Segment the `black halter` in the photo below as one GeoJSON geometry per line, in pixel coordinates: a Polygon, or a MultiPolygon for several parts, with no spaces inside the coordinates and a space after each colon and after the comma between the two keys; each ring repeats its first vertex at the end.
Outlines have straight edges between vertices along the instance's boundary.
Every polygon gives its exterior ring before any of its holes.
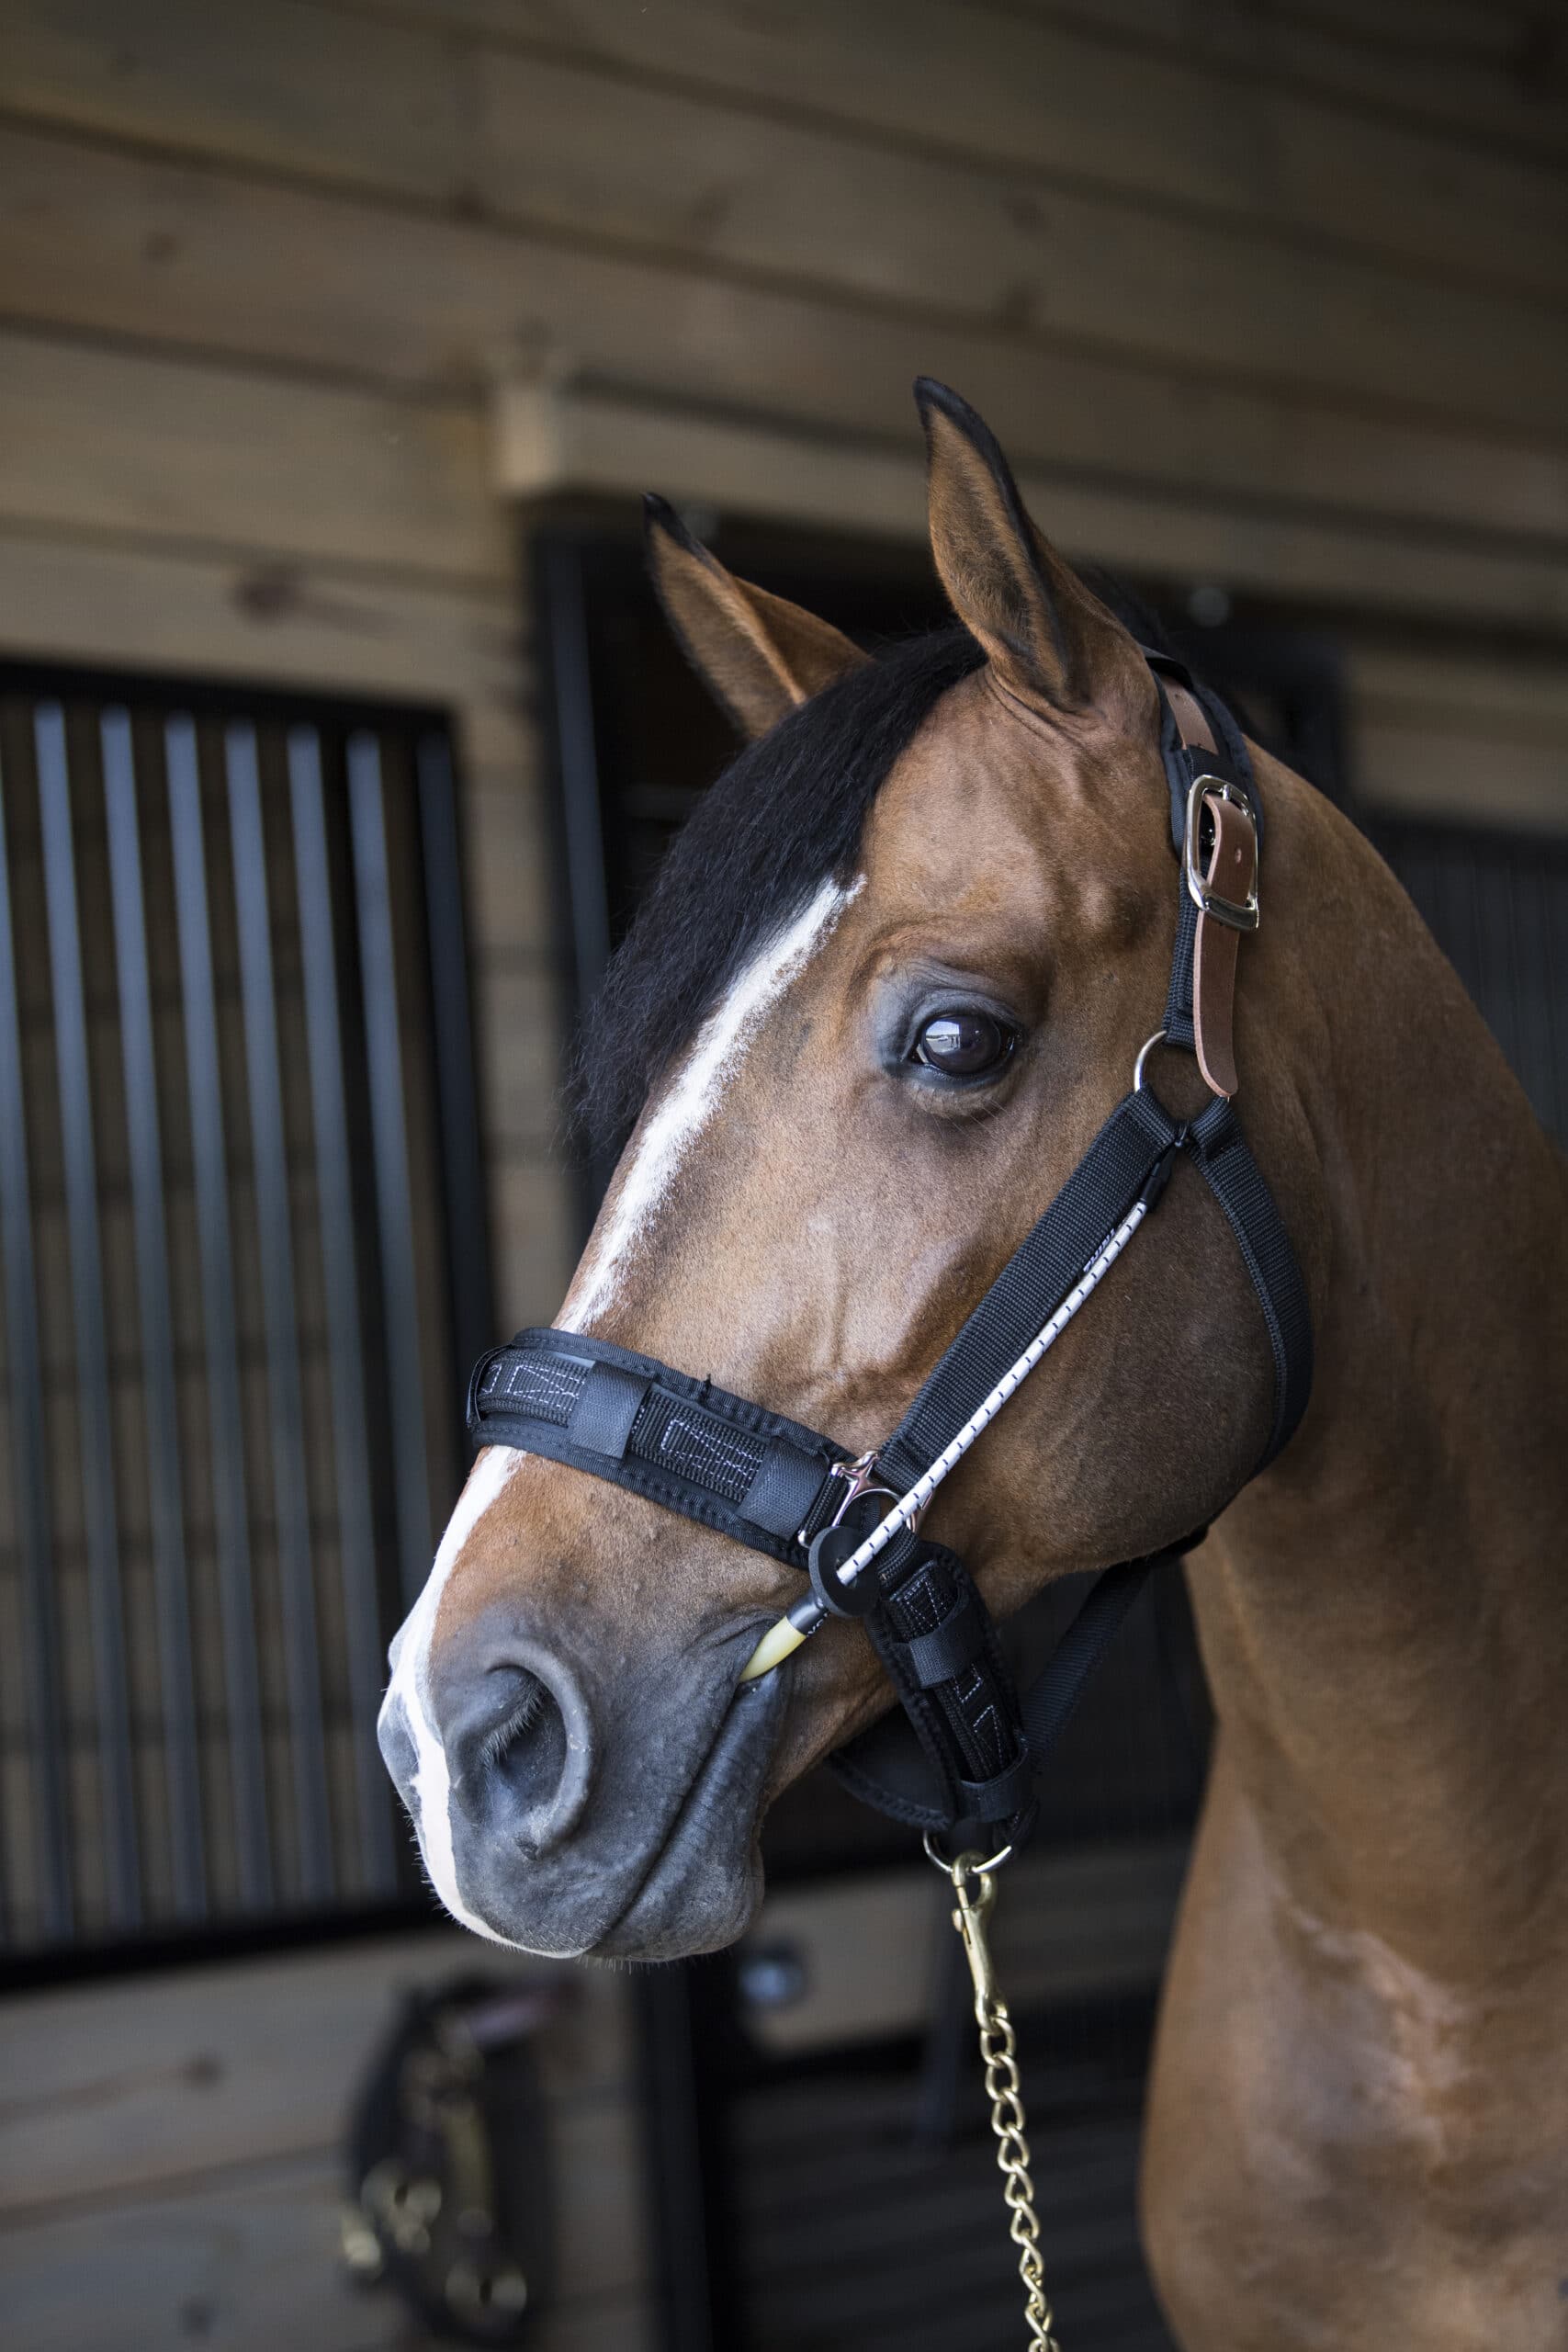
{"type": "MultiPolygon", "coordinates": [[[[863,1617],[917,1738],[881,1724],[831,1759],[841,1779],[870,1804],[931,1833],[971,1823],[995,1838],[1021,1838],[1033,1818],[1032,1778],[1149,1573],[1201,1540],[1202,1528],[1165,1551],[1102,1572],[1039,1679],[1019,1697],[985,1603],[960,1559],[909,1527],[852,1584],[838,1574],[878,1520],[877,1498],[908,1494],[1073,1294],[1134,1211],[1156,1207],[1179,1153],[1191,1159],[1226,1216],[1262,1311],[1275,1368],[1270,1435],[1253,1476],[1276,1455],[1297,1427],[1311,1388],[1313,1351],[1309,1310],[1291,1242],[1226,1096],[1218,1094],[1193,1121],[1177,1122],[1141,1081],[1140,1074],[1063,1187],[967,1319],[887,1442],[856,1463],[833,1440],[667,1365],[579,1333],[531,1329],[481,1360],[469,1385],[468,1426],[475,1446],[501,1443],[554,1459],[625,1487],[806,1572],[811,1588],[788,1615],[805,1632],[832,1614],[863,1617]]],[[[1166,656],[1147,654],[1161,697],[1161,747],[1182,878],[1176,950],[1160,1037],[1176,1046],[1198,1046],[1193,991],[1201,914],[1234,930],[1256,927],[1256,889],[1241,903],[1222,897],[1202,857],[1222,799],[1246,821],[1255,868],[1262,821],[1247,747],[1224,706],[1166,656]],[[1179,698],[1198,723],[1182,728],[1172,704],[1179,698]]]]}

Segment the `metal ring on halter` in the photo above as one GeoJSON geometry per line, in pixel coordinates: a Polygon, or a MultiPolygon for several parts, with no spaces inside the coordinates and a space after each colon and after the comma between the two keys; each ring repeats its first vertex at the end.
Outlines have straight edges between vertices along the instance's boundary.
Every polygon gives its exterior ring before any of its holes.
{"type": "Polygon", "coordinates": [[[966,1865],[963,1875],[976,1877],[987,1875],[1001,1866],[1013,1854],[1013,1845],[1010,1841],[991,1857],[983,1861],[975,1860],[970,1855],[963,1854],[950,1861],[942,1858],[933,1847],[930,1832],[924,1834],[922,1841],[927,1857],[943,1874],[953,1877],[962,1865],[966,1865]]]}
{"type": "Polygon", "coordinates": [[[1156,1046],[1167,1041],[1168,1031],[1162,1026],[1146,1040],[1140,1049],[1135,1059],[1132,1090],[1135,1093],[1143,1091],[1147,1058],[1156,1046]]]}

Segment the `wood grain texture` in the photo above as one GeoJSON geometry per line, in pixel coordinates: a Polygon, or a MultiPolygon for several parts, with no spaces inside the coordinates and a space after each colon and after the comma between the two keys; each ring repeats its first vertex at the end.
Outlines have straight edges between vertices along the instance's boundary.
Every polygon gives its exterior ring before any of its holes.
{"type": "MultiPolygon", "coordinates": [[[[478,1951],[471,1938],[453,1928],[97,1987],[17,1996],[0,2010],[0,2217],[68,2199],[136,2193],[232,2164],[338,2145],[350,2097],[374,2041],[391,2026],[401,1992],[466,1970],[502,1975],[551,1975],[547,1964],[478,1951]]],[[[623,2094],[632,2067],[624,1986],[603,1973],[577,1971],[573,2007],[540,2042],[547,2083],[556,2098],[573,2103],[623,2094]]]]}
{"type": "Polygon", "coordinates": [[[1092,345],[1198,374],[1384,401],[1560,438],[1568,384],[1568,334],[1561,312],[1521,304],[1505,287],[1447,284],[1333,249],[1284,247],[1259,213],[1244,223],[1170,214],[1155,225],[1141,206],[931,156],[869,147],[848,132],[804,127],[504,51],[487,59],[476,85],[486,209],[502,218],[720,270],[1002,330],[1021,341],[1092,345]]]}
{"type": "MultiPolygon", "coordinates": [[[[1491,618],[1554,632],[1568,623],[1568,570],[1555,555],[1460,542],[1445,547],[1359,518],[1272,514],[1219,500],[1156,494],[1066,471],[1050,472],[1023,462],[1018,468],[1022,492],[1037,522],[1064,550],[1138,577],[1183,582],[1195,577],[1367,608],[1491,618]]],[[[877,536],[922,537],[926,527],[925,468],[913,453],[846,448],[770,424],[745,424],[654,408],[625,398],[527,388],[503,391],[498,411],[497,460],[502,481],[525,496],[589,490],[628,500],[641,482],[656,481],[666,494],[729,511],[877,536]]]]}
{"type": "Polygon", "coordinates": [[[1550,14],[1521,4],[1492,8],[1480,0],[1312,0],[1310,6],[1258,6],[1254,0],[979,0],[1011,14],[1032,16],[1104,40],[1136,40],[1226,76],[1239,106],[1255,85],[1275,84],[1353,107],[1366,117],[1401,120],[1561,165],[1568,94],[1568,49],[1550,14]]]}
{"type": "MultiPolygon", "coordinates": [[[[37,105],[42,119],[362,191],[380,188],[419,207],[515,222],[540,234],[810,293],[841,307],[855,298],[943,324],[968,322],[1024,345],[1083,345],[1205,377],[1365,400],[1562,438],[1561,381],[1568,362],[1562,300],[1568,228],[1539,302],[1518,299],[1517,252],[1551,246],[1551,182],[1515,220],[1499,220],[1470,282],[1447,283],[1391,255],[1319,239],[1284,241],[1265,203],[1250,202],[1241,220],[1166,209],[1156,219],[1123,188],[1039,184],[1025,171],[871,144],[850,129],[764,118],[724,101],[499,49],[476,66],[448,171],[426,170],[399,107],[380,136],[373,100],[330,129],[318,99],[304,109],[321,153],[283,134],[300,109],[289,102],[318,10],[286,0],[268,13],[256,73],[240,81],[249,109],[241,119],[199,79],[200,42],[174,50],[178,73],[153,115],[37,105]]],[[[59,305],[59,247],[73,216],[103,233],[88,187],[55,192],[52,243],[17,256],[18,282],[47,314],[59,305]]],[[[354,79],[363,90],[391,71],[408,37],[397,27],[366,26],[354,79]]],[[[164,12],[189,0],[145,0],[133,17],[133,39],[155,36],[164,12]]],[[[110,87],[141,94],[158,66],[140,58],[110,87]]],[[[327,16],[328,54],[356,25],[327,16]]],[[[432,78],[456,69],[433,59],[432,78]]]]}
{"type": "Polygon", "coordinates": [[[514,711],[516,619],[505,596],[489,589],[437,588],[240,550],[217,554],[149,546],[135,536],[30,530],[0,525],[0,641],[13,654],[56,660],[409,697],[491,710],[503,721],[514,711]]]}
{"type": "Polygon", "coordinates": [[[1568,186],[1532,158],[1462,148],[1416,125],[1375,119],[1287,81],[1245,77],[1170,34],[1158,45],[1107,37],[1093,6],[1039,14],[941,0],[796,0],[788,10],[695,0],[653,10],[610,0],[577,0],[565,17],[554,0],[344,0],[344,10],[394,28],[400,41],[419,24],[452,37],[523,42],[658,83],[660,79],[898,141],[947,149],[1054,181],[1111,187],[1150,203],[1219,212],[1455,273],[1520,283],[1560,300],[1568,230],[1568,186]],[[1506,257],[1514,240],[1534,243],[1506,257]]]}
{"type": "MultiPolygon", "coordinates": [[[[241,2352],[417,2352],[429,2342],[391,2292],[359,2290],[344,2275],[338,2256],[339,2165],[320,2154],[221,2177],[190,2192],[56,2215],[0,2232],[0,2299],[9,2341],[29,2352],[163,2352],[192,2341],[241,2352]]],[[[554,2154],[561,2187],[559,2304],[539,2317],[537,2352],[635,2352],[648,2344],[635,2165],[624,2135],[595,2118],[591,2131],[573,2120],[563,2129],[554,2154]]]]}
{"type": "Polygon", "coordinates": [[[421,401],[284,380],[170,357],[100,350],[86,358],[75,344],[0,332],[0,518],[16,524],[122,532],[148,542],[224,546],[284,559],[324,558],[344,565],[505,585],[511,566],[502,517],[490,488],[483,416],[468,402],[421,401]]]}
{"type": "Polygon", "coordinates": [[[1522,535],[1568,537],[1568,458],[1559,447],[1439,424],[1427,415],[1364,413],[1269,383],[1173,374],[1150,356],[1026,344],[996,322],[919,321],[761,286],[719,282],[669,254],[634,259],[423,213],[394,215],[357,196],[269,185],[222,168],[118,154],[71,139],[0,125],[0,307],[11,316],[265,363],[469,393],[514,376],[604,379],[656,397],[738,408],[909,447],[909,381],[922,369],[946,376],[984,409],[1016,456],[1277,504],[1319,504],[1522,535]]]}

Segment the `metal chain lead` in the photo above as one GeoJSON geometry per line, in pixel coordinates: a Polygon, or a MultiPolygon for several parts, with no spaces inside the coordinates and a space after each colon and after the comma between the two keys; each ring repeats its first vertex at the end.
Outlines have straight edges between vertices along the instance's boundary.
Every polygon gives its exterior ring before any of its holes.
{"type": "Polygon", "coordinates": [[[1004,2180],[1004,2199],[1010,2217],[1010,2234],[1018,2250],[1018,2268],[1024,2290],[1029,2352],[1061,2352],[1053,2328],[1053,2312],[1044,2290],[1039,2232],[1014,2033],[1007,2006],[998,1994],[986,1928],[998,1894],[994,1871],[1010,1854],[1010,1847],[984,1861],[975,1853],[964,1853],[950,1863],[935,1853],[927,1839],[927,1851],[950,1877],[956,1900],[952,1921],[961,1937],[971,1973],[986,2089],[991,2103],[991,2126],[997,2141],[997,2161],[1004,2180]]]}

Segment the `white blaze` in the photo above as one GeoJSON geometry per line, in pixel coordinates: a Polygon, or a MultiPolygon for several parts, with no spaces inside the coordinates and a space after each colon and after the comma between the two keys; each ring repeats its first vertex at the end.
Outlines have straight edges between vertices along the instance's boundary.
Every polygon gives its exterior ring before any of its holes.
{"type": "Polygon", "coordinates": [[[506,1941],[464,1905],[457,1886],[450,1813],[451,1778],[444,1747],[434,1727],[428,1704],[428,1667],[431,1641],[445,1585],[468,1537],[527,1457],[520,1452],[496,1446],[487,1451],[469,1476],[446,1530],[431,1574],[395,1645],[395,1664],[382,1713],[400,1704],[418,1760],[413,1783],[416,1820],[425,1865],[439,1898],[460,1922],[493,1941],[506,1941]]]}
{"type": "MultiPolygon", "coordinates": [[[[579,1330],[608,1303],[620,1275],[692,1143],[705,1124],[761,1020],[797,975],[863,883],[863,876],[848,888],[827,881],[799,917],[775,936],[743,971],[699,1033],[694,1049],[647,1124],[592,1261],[580,1267],[558,1328],[579,1330]]],[[[527,1457],[521,1452],[495,1445],[475,1465],[444,1534],[430,1577],[394,1644],[393,1669],[383,1712],[400,1704],[418,1759],[412,1785],[423,1860],[437,1894],[458,1921],[495,1942],[508,1941],[465,1905],[457,1886],[450,1809],[451,1771],[427,1702],[430,1647],[445,1587],[468,1540],[527,1457]]]]}
{"type": "Polygon", "coordinates": [[[690,1056],[648,1120],[630,1163],[624,1169],[609,1217],[593,1253],[579,1269],[558,1322],[561,1329],[581,1331],[609,1304],[621,1275],[694,1138],[702,1131],[762,1019],[795,978],[863,885],[863,876],[847,888],[828,880],[796,920],[777,934],[747,967],[701,1029],[690,1056]]]}

